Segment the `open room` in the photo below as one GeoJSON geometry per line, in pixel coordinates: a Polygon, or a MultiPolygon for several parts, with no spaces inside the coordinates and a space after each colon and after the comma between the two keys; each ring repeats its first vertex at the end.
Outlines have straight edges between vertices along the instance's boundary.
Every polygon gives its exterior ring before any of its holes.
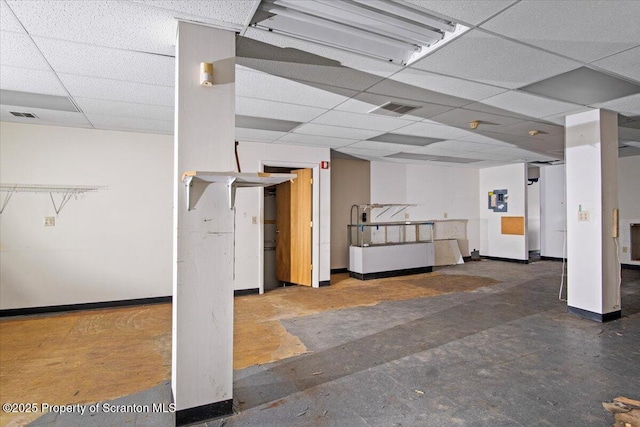
{"type": "Polygon", "coordinates": [[[463,426],[640,425],[640,36],[640,1],[428,0],[54,1],[0,0],[0,401],[0,427],[92,425],[173,426],[463,426]]]}

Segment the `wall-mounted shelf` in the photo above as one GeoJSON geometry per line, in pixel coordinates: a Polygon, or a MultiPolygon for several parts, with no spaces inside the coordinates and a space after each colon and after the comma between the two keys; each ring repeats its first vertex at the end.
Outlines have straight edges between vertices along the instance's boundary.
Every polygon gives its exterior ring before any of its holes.
{"type": "Polygon", "coordinates": [[[229,206],[231,210],[235,205],[235,193],[237,188],[258,187],[266,187],[279,184],[298,177],[294,174],[258,173],[213,172],[193,171],[187,171],[182,176],[182,180],[185,185],[186,204],[188,212],[194,208],[205,189],[210,184],[215,183],[226,184],[228,191],[229,206]]]}
{"type": "Polygon", "coordinates": [[[26,184],[0,184],[0,192],[5,192],[7,193],[0,208],[0,214],[2,213],[14,193],[20,192],[39,193],[49,193],[56,214],[59,214],[62,209],[71,198],[89,192],[94,192],[108,187],[104,186],[78,186],[56,185],[26,184]],[[59,204],[56,204],[53,194],[63,194],[59,204]]]}

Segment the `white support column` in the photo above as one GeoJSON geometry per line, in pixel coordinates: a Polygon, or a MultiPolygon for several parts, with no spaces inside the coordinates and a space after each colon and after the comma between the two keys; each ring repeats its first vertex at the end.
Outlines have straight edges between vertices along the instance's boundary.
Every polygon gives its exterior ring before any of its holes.
{"type": "Polygon", "coordinates": [[[618,132],[617,113],[601,110],[594,110],[566,117],[566,149],[565,156],[566,166],[567,214],[568,308],[570,312],[601,322],[621,317],[619,282],[619,267],[616,242],[612,232],[614,211],[618,206],[618,185],[617,181],[618,145],[618,132]]]}
{"type": "Polygon", "coordinates": [[[187,211],[185,203],[185,189],[180,176],[186,171],[234,171],[235,83],[235,33],[181,22],[179,22],[176,48],[175,123],[174,255],[172,353],[172,388],[176,411],[176,425],[182,425],[226,414],[232,412],[233,338],[233,268],[234,216],[229,204],[226,186],[222,184],[212,184],[207,187],[192,211],[187,211]],[[210,87],[200,86],[200,62],[214,63],[214,85],[210,87]]]}

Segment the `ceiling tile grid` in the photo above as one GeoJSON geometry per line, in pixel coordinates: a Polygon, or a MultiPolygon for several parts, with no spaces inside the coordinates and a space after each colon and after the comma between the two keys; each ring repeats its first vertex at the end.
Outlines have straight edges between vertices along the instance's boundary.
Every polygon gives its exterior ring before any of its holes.
{"type": "Polygon", "coordinates": [[[405,120],[400,119],[393,117],[389,117],[372,114],[359,114],[332,110],[313,120],[313,123],[355,128],[360,129],[365,129],[374,130],[382,132],[387,132],[407,126],[409,123],[405,120]]]}
{"type": "Polygon", "coordinates": [[[397,152],[406,152],[413,151],[420,146],[391,143],[375,141],[361,141],[356,143],[349,146],[349,148],[365,149],[386,151],[397,152]]]}
{"type": "Polygon", "coordinates": [[[236,96],[236,114],[241,115],[260,117],[301,122],[308,122],[326,112],[328,110],[319,108],[264,100],[259,99],[236,96]]]}
{"type": "Polygon", "coordinates": [[[330,138],[316,135],[309,135],[289,133],[276,140],[275,143],[282,143],[291,144],[289,143],[304,145],[337,148],[348,146],[359,141],[354,139],[330,138]]]}
{"type": "Polygon", "coordinates": [[[25,34],[23,27],[14,15],[12,11],[4,0],[0,0],[0,31],[15,32],[25,34]]]}
{"type": "Polygon", "coordinates": [[[67,96],[66,92],[54,73],[50,71],[37,70],[13,67],[12,66],[0,66],[0,88],[4,90],[8,90],[34,93],[50,95],[67,96]]]}
{"type": "Polygon", "coordinates": [[[458,139],[472,134],[472,132],[456,127],[425,122],[418,122],[394,131],[397,133],[424,137],[444,139],[458,139]]]}
{"type": "Polygon", "coordinates": [[[603,69],[640,82],[640,46],[639,46],[594,62],[591,64],[603,69]]]}
{"type": "Polygon", "coordinates": [[[515,2],[512,0],[457,0],[453,1],[449,0],[406,0],[406,2],[453,19],[456,21],[473,25],[477,25],[488,18],[503,10],[515,2]]]}
{"type": "Polygon", "coordinates": [[[141,0],[133,0],[133,2],[142,4],[148,6],[179,12],[183,14],[207,18],[213,22],[231,23],[241,26],[250,19],[256,0],[231,0],[181,1],[141,0]]]}
{"type": "Polygon", "coordinates": [[[80,97],[73,97],[77,105],[85,113],[90,114],[109,115],[123,117],[130,117],[166,121],[173,121],[174,117],[174,110],[173,106],[144,104],[127,102],[114,101],[80,97]]]}
{"type": "Polygon", "coordinates": [[[50,71],[51,69],[44,58],[30,39],[28,35],[12,32],[0,31],[0,64],[9,66],[46,71],[50,71]]]}
{"type": "Polygon", "coordinates": [[[298,127],[292,132],[299,134],[313,135],[329,137],[361,140],[371,138],[381,134],[382,132],[373,130],[361,129],[357,129],[346,127],[331,126],[309,123],[298,127]]]}
{"type": "Polygon", "coordinates": [[[322,90],[309,85],[265,73],[247,69],[244,67],[237,67],[236,72],[236,95],[241,96],[309,106],[329,109],[347,100],[348,97],[332,93],[326,90],[322,90]]]}
{"type": "Polygon", "coordinates": [[[55,72],[60,73],[79,75],[142,83],[152,83],[156,85],[174,86],[175,61],[173,57],[88,45],[89,44],[71,42],[40,37],[33,37],[34,41],[44,55],[55,72]]]}
{"type": "MultiPolygon", "coordinates": [[[[363,114],[368,114],[370,111],[379,106],[379,104],[376,105],[353,98],[351,98],[343,103],[333,108],[333,110],[349,112],[363,114]]],[[[395,118],[414,122],[423,120],[423,117],[414,116],[410,114],[406,114],[395,118]]]]}
{"type": "Polygon", "coordinates": [[[637,28],[640,17],[640,1],[567,1],[523,0],[499,15],[485,23],[481,27],[520,41],[585,62],[591,62],[640,44],[640,33],[637,28]]]}
{"type": "Polygon", "coordinates": [[[618,111],[624,115],[631,116],[640,115],[640,94],[635,94],[637,95],[633,95],[615,100],[609,101],[604,103],[592,105],[592,107],[596,108],[600,108],[607,109],[614,111],[618,111]]]}
{"type": "MultiPolygon", "coordinates": [[[[576,104],[558,101],[514,91],[508,91],[483,100],[479,103],[482,104],[497,107],[506,111],[510,111],[535,118],[571,111],[581,107],[576,104]]],[[[467,107],[473,109],[472,105],[467,107]]]]}
{"type": "Polygon", "coordinates": [[[242,141],[267,142],[273,142],[285,135],[286,135],[286,132],[272,131],[257,129],[240,128],[236,127],[235,130],[235,139],[242,141]]]}
{"type": "Polygon", "coordinates": [[[174,102],[174,88],[171,87],[99,78],[60,73],[59,76],[64,85],[72,96],[117,101],[156,105],[173,106],[174,102]]]}
{"type": "Polygon", "coordinates": [[[145,131],[154,133],[169,134],[173,134],[173,122],[157,120],[145,119],[130,117],[124,117],[104,115],[94,114],[86,114],[87,118],[91,121],[94,126],[102,129],[140,131],[145,131]]]}
{"type": "Polygon", "coordinates": [[[481,83],[510,89],[514,89],[557,74],[579,67],[580,63],[566,59],[478,30],[473,30],[466,33],[425,58],[415,63],[410,67],[475,81],[481,83]]]}

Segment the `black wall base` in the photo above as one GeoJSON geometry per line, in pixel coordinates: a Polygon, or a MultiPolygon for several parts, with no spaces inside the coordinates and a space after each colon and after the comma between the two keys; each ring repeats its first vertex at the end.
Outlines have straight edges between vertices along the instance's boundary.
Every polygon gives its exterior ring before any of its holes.
{"type": "Polygon", "coordinates": [[[159,297],[135,299],[99,302],[63,305],[9,309],[0,310],[0,317],[18,316],[49,313],[84,310],[119,307],[145,305],[163,303],[172,303],[172,296],[165,296],[159,297]]]}
{"type": "MultiPolygon", "coordinates": [[[[563,261],[563,258],[552,257],[544,256],[540,256],[540,260],[555,261],[563,261]]],[[[566,263],[566,258],[565,261],[566,263]]]]}
{"type": "Polygon", "coordinates": [[[249,288],[251,289],[234,290],[234,296],[238,296],[254,294],[258,294],[259,292],[259,288],[249,288]]]}
{"type": "Polygon", "coordinates": [[[576,307],[568,306],[567,308],[568,312],[579,316],[588,319],[596,321],[602,323],[614,320],[621,318],[621,310],[616,311],[603,314],[601,314],[582,309],[576,307]]]}
{"type": "Polygon", "coordinates": [[[407,269],[381,272],[368,273],[364,273],[349,272],[350,276],[362,280],[368,280],[380,278],[409,275],[425,273],[432,272],[434,267],[430,266],[428,267],[423,267],[407,269]]]}
{"type": "Polygon", "coordinates": [[[523,264],[528,264],[529,262],[528,260],[524,260],[507,258],[488,256],[481,255],[482,258],[487,259],[501,261],[518,263],[523,264]]]}
{"type": "Polygon", "coordinates": [[[332,269],[330,270],[330,274],[335,274],[346,273],[350,272],[348,270],[348,268],[338,268],[336,269],[332,269]]]}
{"type": "Polygon", "coordinates": [[[320,281],[319,283],[319,287],[331,286],[330,285],[330,280],[326,280],[328,281],[320,281]]]}
{"type": "Polygon", "coordinates": [[[636,270],[640,270],[640,265],[630,264],[621,264],[621,266],[623,269],[636,270]]]}
{"type": "Polygon", "coordinates": [[[231,414],[233,411],[233,399],[222,401],[191,408],[175,411],[175,418],[176,426],[183,426],[196,423],[201,423],[204,421],[231,414]]]}

